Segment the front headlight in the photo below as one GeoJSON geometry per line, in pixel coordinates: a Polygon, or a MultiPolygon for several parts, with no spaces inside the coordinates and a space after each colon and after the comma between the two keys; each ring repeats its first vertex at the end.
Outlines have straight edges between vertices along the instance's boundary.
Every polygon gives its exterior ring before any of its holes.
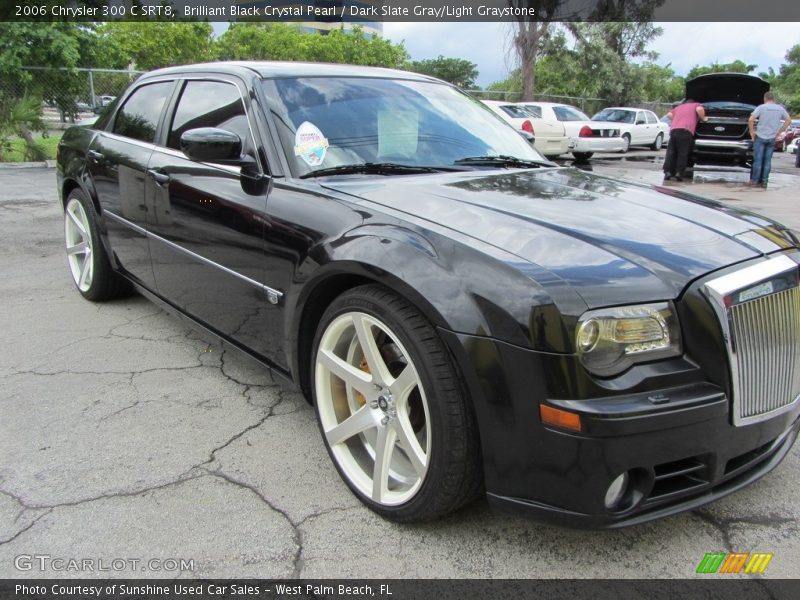
{"type": "Polygon", "coordinates": [[[579,320],[576,332],[576,350],[581,361],[588,370],[599,376],[612,376],[620,373],[636,363],[661,359],[681,354],[680,328],[672,304],[660,303],[609,308],[587,311],[579,320]]]}

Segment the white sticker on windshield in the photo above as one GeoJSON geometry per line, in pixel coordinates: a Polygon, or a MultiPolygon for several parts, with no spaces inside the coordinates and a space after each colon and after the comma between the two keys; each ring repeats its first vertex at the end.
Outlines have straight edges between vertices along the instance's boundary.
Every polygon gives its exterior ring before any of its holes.
{"type": "Polygon", "coordinates": [[[329,143],[320,130],[313,124],[307,121],[302,123],[296,131],[294,151],[295,156],[299,156],[306,164],[313,167],[322,164],[326,155],[329,143]]]}

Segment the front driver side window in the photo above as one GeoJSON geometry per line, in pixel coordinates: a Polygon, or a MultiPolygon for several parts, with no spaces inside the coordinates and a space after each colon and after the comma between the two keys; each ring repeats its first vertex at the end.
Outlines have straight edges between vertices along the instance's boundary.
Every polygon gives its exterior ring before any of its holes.
{"type": "Polygon", "coordinates": [[[237,87],[233,84],[215,81],[189,80],[186,84],[181,94],[169,132],[167,146],[180,151],[180,138],[184,132],[192,129],[209,127],[222,129],[237,134],[242,141],[243,154],[255,157],[252,139],[243,103],[237,87]]]}

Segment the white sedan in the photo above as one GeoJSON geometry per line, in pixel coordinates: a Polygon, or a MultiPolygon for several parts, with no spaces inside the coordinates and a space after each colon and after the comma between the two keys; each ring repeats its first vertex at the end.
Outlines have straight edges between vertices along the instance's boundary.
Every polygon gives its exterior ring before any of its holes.
{"type": "Polygon", "coordinates": [[[557,120],[547,120],[542,118],[542,111],[533,107],[524,107],[514,103],[495,101],[483,101],[490,109],[516,128],[533,134],[535,138],[534,147],[546,157],[552,158],[570,151],[570,139],[565,133],[565,127],[557,120]]]}
{"type": "Polygon", "coordinates": [[[621,129],[622,137],[626,144],[625,151],[631,146],[648,146],[654,150],[660,150],[669,134],[669,126],[659,120],[653,112],[648,110],[622,107],[610,107],[602,110],[593,116],[592,120],[598,122],[612,122],[621,129]]]}
{"type": "Polygon", "coordinates": [[[625,144],[620,136],[620,129],[617,124],[595,122],[577,108],[564,104],[545,102],[522,102],[517,105],[541,111],[541,115],[544,120],[556,120],[564,126],[565,134],[570,138],[570,150],[576,159],[583,160],[590,158],[595,152],[623,152],[626,148],[625,144]]]}

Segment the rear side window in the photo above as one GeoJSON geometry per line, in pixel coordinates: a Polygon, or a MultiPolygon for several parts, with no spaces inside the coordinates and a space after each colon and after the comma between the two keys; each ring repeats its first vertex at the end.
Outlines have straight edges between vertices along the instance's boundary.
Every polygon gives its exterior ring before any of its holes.
{"type": "Polygon", "coordinates": [[[528,109],[524,107],[515,105],[503,105],[499,107],[509,116],[513,118],[529,118],[532,116],[528,109]]]}
{"type": "Polygon", "coordinates": [[[229,83],[210,81],[188,81],[185,85],[178,103],[169,133],[167,146],[180,151],[180,138],[184,132],[192,129],[208,127],[222,129],[237,134],[242,141],[243,153],[254,156],[252,139],[243,103],[237,87],[229,83]]]}
{"type": "Polygon", "coordinates": [[[542,118],[542,111],[541,107],[530,105],[525,105],[525,108],[533,117],[538,118],[542,118]]]}
{"type": "Polygon", "coordinates": [[[113,133],[148,143],[154,143],[156,131],[161,113],[173,86],[173,82],[160,82],[142,86],[135,90],[118,112],[115,119],[113,133]]]}
{"type": "Polygon", "coordinates": [[[651,112],[646,112],[645,114],[647,121],[648,124],[654,124],[658,122],[657,118],[655,114],[651,112]]]}

